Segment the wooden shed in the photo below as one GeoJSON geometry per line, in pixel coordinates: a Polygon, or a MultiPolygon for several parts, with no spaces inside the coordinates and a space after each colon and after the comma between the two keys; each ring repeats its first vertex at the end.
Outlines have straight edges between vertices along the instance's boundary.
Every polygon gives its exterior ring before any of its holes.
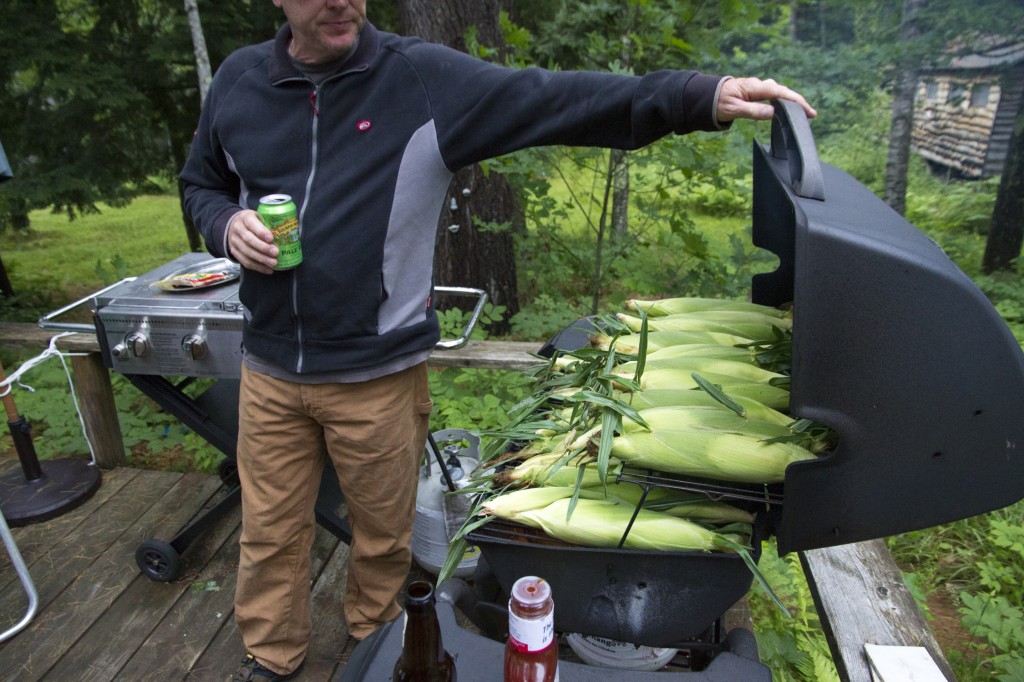
{"type": "Polygon", "coordinates": [[[982,52],[953,58],[947,66],[923,70],[918,82],[912,139],[913,150],[935,166],[944,169],[952,176],[976,179],[1001,176],[1007,154],[1015,117],[1024,95],[1024,41],[1016,38],[1001,41],[982,52]]]}

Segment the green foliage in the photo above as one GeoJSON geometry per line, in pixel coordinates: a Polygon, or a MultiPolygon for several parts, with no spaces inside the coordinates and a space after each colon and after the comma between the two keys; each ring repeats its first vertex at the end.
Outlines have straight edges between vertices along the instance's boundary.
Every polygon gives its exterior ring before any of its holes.
{"type": "Polygon", "coordinates": [[[581,306],[574,306],[563,299],[541,292],[534,297],[530,304],[514,316],[511,321],[512,332],[515,337],[526,340],[538,340],[547,338],[577,320],[587,315],[585,308],[581,306]]]}
{"type": "Polygon", "coordinates": [[[1024,599],[1024,513],[1011,518],[991,517],[988,528],[986,553],[977,560],[975,567],[981,587],[979,592],[962,591],[959,596],[963,605],[960,609],[965,625],[981,644],[973,644],[993,671],[993,679],[1009,681],[1024,679],[1024,611],[1021,607],[1024,599]]]}
{"type": "Polygon", "coordinates": [[[528,378],[522,373],[499,370],[470,369],[447,369],[430,372],[430,387],[434,408],[431,414],[431,431],[449,428],[460,428],[476,432],[496,429],[507,421],[509,410],[528,393],[528,378]]]}
{"type": "Polygon", "coordinates": [[[998,271],[988,275],[977,275],[975,280],[979,286],[992,301],[997,310],[1007,323],[1017,339],[1024,345],[1024,282],[1017,271],[998,271]]]}
{"type": "Polygon", "coordinates": [[[126,276],[144,273],[181,255],[189,250],[177,197],[165,194],[139,197],[125,210],[100,204],[96,213],[82,216],[71,223],[61,215],[41,210],[31,212],[32,229],[0,235],[0,252],[15,291],[31,309],[27,315],[19,316],[22,321],[35,321],[40,316],[126,276]]]}
{"type": "MultiPolygon", "coordinates": [[[[15,175],[0,191],[0,230],[9,225],[24,225],[30,210],[49,207],[72,218],[96,212],[99,202],[121,207],[140,194],[156,191],[152,177],[169,178],[182,167],[198,117],[200,101],[191,36],[180,0],[122,0],[118,2],[11,0],[5,7],[7,20],[0,27],[0,72],[5,104],[0,110],[0,132],[15,175]]],[[[229,3],[201,3],[202,22],[213,68],[234,48],[271,37],[282,17],[280,10],[265,1],[243,0],[229,3]]]]}
{"type": "MultiPolygon", "coordinates": [[[[459,428],[479,432],[483,430],[496,428],[507,419],[508,410],[521,399],[527,389],[527,378],[520,373],[497,370],[468,368],[432,370],[429,377],[431,397],[435,405],[431,415],[431,431],[449,428],[459,428]]],[[[453,308],[438,313],[442,331],[442,338],[457,338],[461,336],[472,312],[453,308]]],[[[485,327],[490,323],[500,319],[505,308],[487,303],[481,313],[479,323],[472,332],[470,339],[486,339],[485,327]]]]}
{"type": "MultiPolygon", "coordinates": [[[[89,448],[70,390],[68,377],[59,359],[52,358],[26,372],[21,381],[24,387],[15,387],[13,393],[19,412],[33,427],[33,447],[41,460],[72,455],[89,455],[89,448]]],[[[116,406],[126,452],[130,453],[140,445],[149,453],[158,453],[181,444],[186,434],[177,419],[167,414],[128,383],[124,376],[113,374],[112,379],[116,406]]],[[[5,366],[10,374],[29,358],[23,356],[12,360],[5,358],[5,366]]]]}
{"type": "Polygon", "coordinates": [[[755,590],[748,597],[756,626],[755,633],[762,662],[772,669],[772,679],[781,682],[831,682],[839,679],[819,620],[813,605],[813,600],[797,556],[794,552],[779,558],[774,541],[763,543],[762,555],[758,565],[772,589],[788,607],[793,617],[785,617],[762,590],[755,590]]]}

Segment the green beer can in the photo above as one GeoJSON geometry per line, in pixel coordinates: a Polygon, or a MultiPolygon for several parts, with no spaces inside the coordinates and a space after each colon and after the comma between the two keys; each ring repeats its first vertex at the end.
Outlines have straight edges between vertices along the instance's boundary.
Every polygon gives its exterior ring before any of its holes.
{"type": "Polygon", "coordinates": [[[273,234],[274,243],[279,248],[278,263],[274,270],[288,270],[297,266],[303,261],[300,239],[297,207],[288,194],[271,194],[261,198],[257,211],[264,223],[273,234]]]}

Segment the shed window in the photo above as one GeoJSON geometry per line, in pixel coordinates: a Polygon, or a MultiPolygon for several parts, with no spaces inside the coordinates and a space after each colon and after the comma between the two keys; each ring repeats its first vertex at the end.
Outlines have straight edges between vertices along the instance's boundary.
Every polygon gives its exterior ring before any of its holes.
{"type": "Polygon", "coordinates": [[[971,107],[985,107],[988,105],[991,86],[987,83],[978,83],[973,86],[970,104],[971,107]]]}
{"type": "Polygon", "coordinates": [[[931,101],[937,101],[938,99],[939,87],[938,82],[930,81],[925,83],[925,96],[926,100],[931,101]]]}
{"type": "Polygon", "coordinates": [[[962,105],[967,94],[965,85],[962,83],[951,83],[949,95],[947,102],[957,106],[962,105]]]}

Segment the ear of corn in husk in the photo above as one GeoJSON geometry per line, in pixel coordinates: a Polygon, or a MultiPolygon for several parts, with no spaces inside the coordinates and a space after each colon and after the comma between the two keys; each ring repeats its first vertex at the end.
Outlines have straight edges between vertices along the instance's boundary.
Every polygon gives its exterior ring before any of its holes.
{"type": "MultiPolygon", "coordinates": [[[[571,456],[558,452],[533,455],[513,468],[498,472],[494,477],[494,485],[499,487],[512,486],[574,486],[578,481],[583,486],[594,486],[602,483],[596,463],[591,457],[584,455],[571,456]]],[[[611,461],[604,481],[613,480],[621,468],[621,464],[616,461],[611,461]]]]}
{"type": "MultiPolygon", "coordinates": [[[[727,311],[718,313],[697,313],[648,318],[648,329],[653,332],[664,331],[703,331],[729,334],[755,340],[773,338],[781,331],[791,328],[791,321],[785,318],[775,318],[757,313],[739,313],[731,314],[727,311]]],[[[643,319],[619,313],[616,318],[634,332],[639,332],[643,323],[643,319]]]]}
{"type": "Polygon", "coordinates": [[[668,315],[689,313],[712,310],[729,310],[755,312],[780,317],[788,316],[787,312],[774,308],[740,300],[693,297],[672,297],[664,299],[648,300],[631,299],[625,303],[627,310],[638,311],[642,310],[650,316],[655,317],[668,315]]]}
{"type": "Polygon", "coordinates": [[[641,430],[613,437],[611,455],[629,465],[648,468],[663,472],[745,483],[775,483],[784,480],[786,467],[794,462],[812,459],[816,456],[801,446],[786,442],[767,442],[756,437],[727,431],[675,430],[656,430],[647,431],[641,430]]]}
{"type": "Polygon", "coordinates": [[[662,431],[723,431],[739,433],[762,439],[777,439],[795,436],[795,432],[786,425],[741,416],[730,410],[720,407],[670,406],[641,410],[637,413],[643,420],[643,424],[623,419],[622,432],[626,434],[649,430],[662,431]]]}
{"type": "Polygon", "coordinates": [[[648,364],[670,359],[681,358],[715,360],[726,360],[755,365],[756,359],[753,351],[749,348],[717,344],[683,344],[679,345],[669,345],[653,350],[649,348],[646,355],[646,360],[648,364]]]}
{"type": "MultiPolygon", "coordinates": [[[[513,520],[517,514],[539,508],[544,508],[558,500],[571,498],[574,493],[574,488],[567,486],[543,486],[504,491],[499,494],[495,494],[482,503],[481,510],[482,514],[513,520]]],[[[580,496],[585,498],[604,499],[604,494],[583,487],[580,491],[580,496]]]]}
{"type": "MultiPolygon", "coordinates": [[[[634,513],[634,508],[614,501],[581,498],[569,516],[569,499],[559,499],[544,507],[515,513],[510,520],[539,528],[552,537],[571,543],[600,548],[613,548],[618,546],[634,513]]],[[[707,552],[716,549],[732,550],[734,546],[721,543],[719,534],[693,522],[640,508],[622,546],[633,549],[679,551],[694,550],[707,552]]]]}
{"type": "MultiPolygon", "coordinates": [[[[718,332],[700,331],[649,331],[647,335],[647,348],[649,352],[672,346],[695,345],[713,345],[731,347],[749,343],[753,340],[739,335],[718,332]]],[[[614,338],[614,347],[619,353],[635,354],[639,353],[640,340],[640,334],[625,334],[616,338],[606,334],[595,334],[590,337],[591,346],[607,351],[611,346],[614,338]]]]}
{"type": "MultiPolygon", "coordinates": [[[[613,396],[625,402],[638,411],[656,407],[684,407],[688,406],[721,407],[721,403],[705,391],[693,389],[647,389],[634,392],[618,392],[613,396]]],[[[756,420],[765,421],[785,426],[794,422],[793,418],[752,398],[730,395],[729,397],[743,408],[746,416],[756,420]]]]}
{"type": "MultiPolygon", "coordinates": [[[[787,410],[789,405],[789,392],[785,389],[767,383],[746,381],[725,375],[701,372],[701,375],[712,383],[723,386],[729,395],[750,398],[777,410],[787,410]]],[[[692,375],[693,371],[669,368],[655,368],[644,371],[638,386],[643,392],[654,391],[674,391],[696,389],[699,385],[692,375]]],[[[629,380],[632,375],[628,373],[620,373],[616,370],[615,376],[629,380]]],[[[628,382],[621,382],[620,387],[627,390],[630,388],[628,382]]]]}
{"type": "Polygon", "coordinates": [[[651,487],[645,492],[646,486],[637,483],[624,481],[609,484],[600,488],[591,488],[593,492],[617,499],[629,505],[635,506],[643,501],[643,506],[648,509],[683,518],[716,524],[745,523],[750,524],[754,522],[754,514],[728,503],[711,500],[704,494],[669,489],[662,487],[651,487]]]}
{"type": "MultiPolygon", "coordinates": [[[[654,357],[658,354],[649,354],[645,363],[645,373],[660,369],[685,371],[690,373],[696,372],[704,376],[724,376],[743,381],[768,383],[774,379],[785,379],[784,375],[767,370],[750,363],[726,359],[699,357],[665,357],[654,357]]],[[[633,376],[638,366],[638,362],[632,361],[623,363],[617,366],[614,373],[621,376],[633,376]]]]}

